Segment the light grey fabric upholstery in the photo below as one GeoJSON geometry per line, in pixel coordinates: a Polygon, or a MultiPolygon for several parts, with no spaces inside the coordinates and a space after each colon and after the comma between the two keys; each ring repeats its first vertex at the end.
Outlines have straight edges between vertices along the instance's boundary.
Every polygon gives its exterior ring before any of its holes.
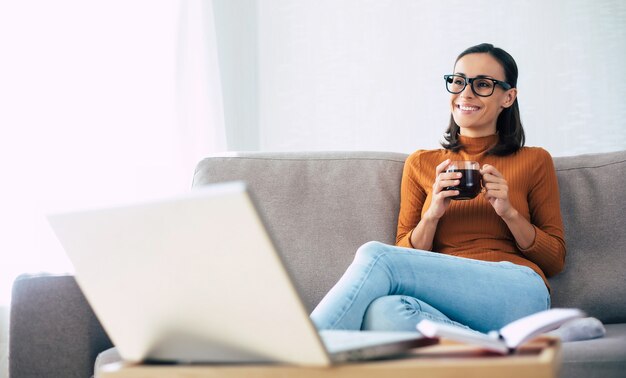
{"type": "Polygon", "coordinates": [[[565,378],[574,377],[600,378],[611,377],[622,377],[626,376],[626,323],[620,323],[618,324],[605,324],[606,334],[603,338],[582,341],[563,343],[563,364],[561,376],[565,378]]]}
{"type": "Polygon", "coordinates": [[[274,240],[303,295],[307,309],[312,310],[322,297],[336,282],[352,260],[355,250],[370,239],[394,244],[399,204],[399,185],[406,155],[393,153],[338,153],[244,153],[234,156],[208,158],[199,163],[195,173],[193,185],[198,186],[222,181],[243,180],[247,182],[263,217],[272,233],[274,240]]]}
{"type": "MultiPolygon", "coordinates": [[[[198,164],[192,184],[196,187],[220,181],[243,180],[247,182],[275,240],[303,295],[306,307],[311,310],[342,274],[351,261],[358,246],[367,241],[372,240],[394,243],[399,205],[400,181],[405,158],[405,154],[378,152],[312,152],[308,153],[241,153],[207,158],[198,164]]],[[[564,344],[562,377],[622,377],[625,369],[626,315],[626,236],[624,224],[626,220],[626,200],[622,193],[626,185],[626,151],[611,153],[555,158],[568,253],[564,272],[551,279],[553,307],[578,307],[604,322],[607,333],[604,338],[564,344]]],[[[25,357],[31,351],[30,357],[42,366],[49,364],[63,365],[68,377],[83,369],[85,362],[93,363],[95,354],[105,349],[104,344],[95,342],[93,330],[82,325],[80,316],[74,342],[90,351],[78,353],[75,360],[55,352],[68,350],[67,340],[57,337],[58,329],[65,330],[69,322],[78,321],[71,315],[63,319],[37,313],[39,302],[46,304],[42,310],[57,313],[84,313],[85,299],[72,288],[56,288],[65,292],[54,304],[65,309],[61,312],[50,308],[51,302],[32,288],[47,283],[34,280],[30,290],[18,290],[13,298],[31,310],[16,318],[10,329],[26,329],[32,323],[36,328],[25,337],[10,342],[12,378],[29,377],[25,357]],[[48,320],[52,323],[44,327],[40,323],[48,320]]]]}
{"type": "Polygon", "coordinates": [[[626,251],[626,152],[611,153],[560,158],[555,159],[561,197],[561,206],[564,222],[567,251],[565,271],[549,280],[552,287],[552,304],[556,307],[579,307],[605,323],[626,323],[626,251]]]}
{"type": "Polygon", "coordinates": [[[87,378],[93,374],[93,362],[101,351],[111,348],[112,344],[77,285],[73,276],[62,276],[46,275],[32,276],[24,275],[17,278],[13,286],[10,320],[9,361],[9,377],[14,378],[87,378]]]}

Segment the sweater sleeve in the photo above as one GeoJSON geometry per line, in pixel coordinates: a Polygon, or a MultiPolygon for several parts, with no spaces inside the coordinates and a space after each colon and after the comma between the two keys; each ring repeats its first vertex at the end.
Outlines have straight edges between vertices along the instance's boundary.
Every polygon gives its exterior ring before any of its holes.
{"type": "Polygon", "coordinates": [[[535,239],[532,245],[525,249],[518,247],[521,253],[528,259],[537,264],[548,277],[555,275],[563,269],[566,252],[562,219],[560,209],[558,181],[552,159],[548,152],[539,148],[539,157],[534,165],[535,170],[528,197],[531,221],[536,231],[535,239]]]}
{"type": "Polygon", "coordinates": [[[400,203],[400,209],[398,219],[396,242],[397,246],[413,248],[410,241],[412,231],[420,221],[422,208],[427,195],[424,189],[419,183],[418,175],[419,171],[420,151],[416,151],[407,158],[404,166],[401,184],[400,203]]]}

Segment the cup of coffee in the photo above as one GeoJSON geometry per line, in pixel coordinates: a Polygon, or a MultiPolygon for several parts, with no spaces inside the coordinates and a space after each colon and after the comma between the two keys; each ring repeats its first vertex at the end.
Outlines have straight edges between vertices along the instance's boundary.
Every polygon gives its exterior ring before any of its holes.
{"type": "Polygon", "coordinates": [[[460,183],[455,186],[446,187],[445,190],[458,190],[459,194],[450,198],[454,200],[469,200],[475,198],[482,190],[481,181],[480,166],[478,162],[472,161],[451,161],[446,170],[446,172],[459,172],[463,175],[459,178],[460,183]]]}

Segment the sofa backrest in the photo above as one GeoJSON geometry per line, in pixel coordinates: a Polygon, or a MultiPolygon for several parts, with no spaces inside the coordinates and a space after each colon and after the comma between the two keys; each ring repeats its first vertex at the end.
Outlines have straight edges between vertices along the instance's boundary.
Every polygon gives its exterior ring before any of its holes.
{"type": "Polygon", "coordinates": [[[356,152],[316,153],[240,153],[229,156],[208,157],[198,164],[194,177],[193,186],[229,180],[245,180],[248,185],[277,247],[281,253],[303,297],[305,306],[311,310],[337,281],[350,263],[358,247],[367,241],[374,240],[390,243],[395,242],[395,230],[399,208],[399,185],[406,155],[395,153],[356,152]]]}
{"type": "Polygon", "coordinates": [[[552,306],[557,307],[578,307],[606,323],[626,322],[626,151],[553,158],[558,178],[567,250],[565,270],[549,280],[552,288],[552,306]]]}
{"type": "MultiPolygon", "coordinates": [[[[324,152],[278,153],[248,152],[208,157],[197,165],[193,186],[232,180],[243,180],[247,182],[277,246],[294,278],[307,307],[310,311],[337,281],[350,263],[358,247],[371,239],[391,244],[395,241],[401,177],[406,154],[386,152],[324,152]]],[[[551,280],[554,307],[578,307],[608,323],[626,321],[626,263],[625,200],[620,195],[626,185],[626,152],[554,158],[559,181],[568,252],[565,271],[551,280]]]]}

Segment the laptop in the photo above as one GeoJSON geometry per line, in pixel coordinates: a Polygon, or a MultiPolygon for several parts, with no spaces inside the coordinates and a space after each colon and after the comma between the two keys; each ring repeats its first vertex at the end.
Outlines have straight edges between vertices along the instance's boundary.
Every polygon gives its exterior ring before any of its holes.
{"type": "Polygon", "coordinates": [[[340,361],[375,358],[399,354],[409,349],[435,343],[417,332],[318,331],[312,323],[287,269],[274,245],[244,182],[230,182],[210,185],[176,197],[126,205],[48,215],[48,220],[74,266],[76,279],[92,308],[124,360],[133,362],[158,361],[189,363],[248,363],[275,362],[317,366],[327,366],[340,361]]]}

